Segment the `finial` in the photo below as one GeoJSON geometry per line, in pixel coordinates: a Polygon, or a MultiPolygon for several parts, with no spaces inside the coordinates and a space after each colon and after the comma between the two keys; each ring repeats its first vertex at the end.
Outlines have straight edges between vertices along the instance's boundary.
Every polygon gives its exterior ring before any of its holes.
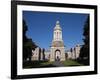
{"type": "Polygon", "coordinates": [[[56,21],[56,25],[54,29],[56,30],[60,29],[58,30],[61,30],[60,24],[58,20],[56,21]]]}
{"type": "Polygon", "coordinates": [[[56,24],[59,25],[59,21],[57,19],[56,24]]]}

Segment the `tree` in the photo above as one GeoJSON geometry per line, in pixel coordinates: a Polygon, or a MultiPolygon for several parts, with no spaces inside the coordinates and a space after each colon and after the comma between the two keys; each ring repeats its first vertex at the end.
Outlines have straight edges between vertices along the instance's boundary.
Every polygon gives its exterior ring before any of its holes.
{"type": "Polygon", "coordinates": [[[33,39],[28,39],[26,35],[26,31],[28,30],[28,27],[24,19],[23,22],[23,62],[25,59],[25,62],[28,57],[30,61],[31,60],[32,52],[32,48],[33,50],[38,46],[31,40],[33,39]]]}
{"type": "Polygon", "coordinates": [[[83,35],[84,37],[83,42],[84,40],[84,45],[81,47],[79,60],[80,62],[86,65],[89,65],[89,57],[90,59],[89,54],[89,25],[90,27],[89,22],[89,17],[88,15],[86,22],[84,26],[84,27],[83,31],[84,29],[83,35]]]}
{"type": "Polygon", "coordinates": [[[43,47],[43,60],[45,60],[45,49],[43,47]]]}

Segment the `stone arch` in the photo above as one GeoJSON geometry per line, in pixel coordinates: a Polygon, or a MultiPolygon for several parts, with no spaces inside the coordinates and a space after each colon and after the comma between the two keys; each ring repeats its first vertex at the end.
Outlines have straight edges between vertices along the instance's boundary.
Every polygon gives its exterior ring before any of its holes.
{"type": "Polygon", "coordinates": [[[61,59],[61,52],[58,48],[56,51],[55,49],[55,61],[60,61],[61,59]]]}

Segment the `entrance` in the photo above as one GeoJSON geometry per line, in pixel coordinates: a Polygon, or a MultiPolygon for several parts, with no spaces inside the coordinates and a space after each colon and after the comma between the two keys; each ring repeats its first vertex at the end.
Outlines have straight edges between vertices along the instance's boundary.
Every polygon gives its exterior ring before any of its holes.
{"type": "Polygon", "coordinates": [[[55,61],[60,61],[61,57],[61,55],[60,50],[56,50],[55,53],[55,61]]]}

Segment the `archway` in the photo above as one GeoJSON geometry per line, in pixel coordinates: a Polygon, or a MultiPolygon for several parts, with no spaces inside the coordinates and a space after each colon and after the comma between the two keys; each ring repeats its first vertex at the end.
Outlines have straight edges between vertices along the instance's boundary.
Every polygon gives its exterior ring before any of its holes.
{"type": "Polygon", "coordinates": [[[61,53],[60,50],[56,50],[55,53],[55,61],[60,61],[61,57],[61,53]]]}

